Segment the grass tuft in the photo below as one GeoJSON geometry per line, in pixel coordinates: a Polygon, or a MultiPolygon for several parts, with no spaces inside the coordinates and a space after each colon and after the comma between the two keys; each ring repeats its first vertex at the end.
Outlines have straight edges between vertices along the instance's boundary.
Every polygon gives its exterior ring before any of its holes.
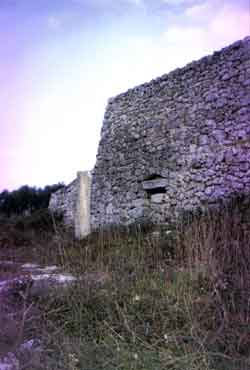
{"type": "Polygon", "coordinates": [[[165,228],[140,227],[136,225],[130,228],[114,228],[93,234],[81,241],[76,241],[58,226],[54,234],[50,233],[51,239],[47,248],[38,248],[36,252],[43,251],[43,262],[60,264],[65,271],[75,274],[79,279],[75,285],[58,295],[40,299],[35,303],[39,314],[34,317],[32,323],[33,332],[42,340],[44,351],[43,369],[98,370],[128,369],[143,370],[163,369],[180,370],[186,369],[199,370],[230,370],[249,369],[250,347],[249,311],[250,293],[250,229],[248,213],[249,208],[245,201],[234,199],[234,203],[190,217],[186,216],[175,225],[165,228]]]}

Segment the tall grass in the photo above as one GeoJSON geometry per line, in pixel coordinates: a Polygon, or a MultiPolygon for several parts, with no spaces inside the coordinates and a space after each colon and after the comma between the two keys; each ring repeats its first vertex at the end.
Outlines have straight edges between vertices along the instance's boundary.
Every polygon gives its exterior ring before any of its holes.
{"type": "Polygon", "coordinates": [[[250,297],[250,263],[249,240],[250,226],[246,215],[236,202],[218,210],[214,210],[184,219],[169,229],[163,228],[155,231],[137,226],[125,229],[115,228],[90,235],[86,240],[78,242],[58,236],[58,246],[61,265],[79,277],[78,283],[63,296],[41,303],[43,307],[45,330],[50,344],[54,346],[54,351],[61,354],[61,360],[66,369],[195,369],[250,369],[249,357],[250,351],[249,307],[250,297]]]}
{"type": "MultiPolygon", "coordinates": [[[[67,271],[79,277],[78,282],[66,291],[48,298],[38,300],[37,304],[40,314],[35,317],[32,323],[33,333],[42,339],[44,351],[43,369],[86,370],[138,369],[148,370],[163,369],[180,370],[187,369],[200,370],[250,369],[250,314],[249,310],[250,298],[250,252],[249,245],[250,223],[248,203],[236,199],[233,203],[189,217],[182,218],[177,224],[163,228],[142,227],[138,225],[128,228],[114,228],[93,234],[81,241],[76,241],[58,228],[53,243],[53,262],[57,262],[67,271]]],[[[52,253],[50,248],[47,255],[47,263],[51,262],[52,253]]],[[[42,255],[46,262],[45,248],[42,255]]]]}

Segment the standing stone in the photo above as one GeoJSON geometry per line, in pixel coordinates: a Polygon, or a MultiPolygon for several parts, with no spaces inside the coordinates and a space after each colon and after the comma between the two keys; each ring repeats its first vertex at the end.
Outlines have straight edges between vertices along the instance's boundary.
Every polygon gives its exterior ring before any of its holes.
{"type": "Polygon", "coordinates": [[[77,199],[76,203],[75,224],[75,236],[78,240],[86,236],[90,233],[90,201],[91,181],[90,174],[86,171],[82,172],[77,172],[77,199]]]}

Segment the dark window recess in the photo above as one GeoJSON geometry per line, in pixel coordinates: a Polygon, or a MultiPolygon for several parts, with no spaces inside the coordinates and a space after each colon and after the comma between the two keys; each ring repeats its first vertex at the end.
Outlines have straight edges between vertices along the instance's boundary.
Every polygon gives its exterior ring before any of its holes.
{"type": "Polygon", "coordinates": [[[147,177],[144,181],[158,180],[163,178],[161,175],[157,174],[151,174],[151,175],[147,177]]]}
{"type": "Polygon", "coordinates": [[[148,195],[149,196],[156,194],[165,194],[166,192],[166,188],[168,184],[168,180],[165,178],[161,176],[156,174],[152,174],[143,181],[142,184],[144,190],[148,195]]]}
{"type": "Polygon", "coordinates": [[[158,188],[146,189],[146,193],[149,195],[160,194],[165,194],[166,192],[166,188],[164,187],[156,187],[158,188]]]}

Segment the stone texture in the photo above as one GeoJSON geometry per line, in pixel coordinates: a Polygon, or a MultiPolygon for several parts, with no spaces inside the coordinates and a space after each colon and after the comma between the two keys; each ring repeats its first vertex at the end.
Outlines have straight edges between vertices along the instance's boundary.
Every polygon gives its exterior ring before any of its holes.
{"type": "Polygon", "coordinates": [[[20,370],[21,368],[19,362],[14,353],[9,353],[2,359],[0,359],[0,370],[20,370]]]}
{"type": "Polygon", "coordinates": [[[91,225],[93,229],[110,224],[127,224],[140,220],[148,220],[158,223],[163,223],[170,219],[179,215],[182,210],[191,210],[197,207],[216,203],[220,199],[228,199],[237,192],[249,193],[250,189],[250,70],[249,66],[250,54],[250,38],[246,38],[210,55],[152,81],[136,87],[109,100],[103,123],[95,168],[93,172],[91,194],[91,225]]]}
{"type": "Polygon", "coordinates": [[[76,238],[81,238],[89,234],[90,230],[90,201],[91,181],[91,177],[90,172],[87,171],[83,172],[78,172],[77,177],[73,182],[63,188],[52,194],[49,204],[49,209],[53,212],[55,212],[63,215],[64,221],[66,225],[74,230],[76,238]]]}
{"type": "Polygon", "coordinates": [[[75,180],[68,185],[61,189],[53,193],[52,193],[49,204],[49,209],[53,212],[55,212],[63,215],[63,218],[66,225],[73,228],[74,226],[75,213],[76,207],[77,196],[78,182],[76,178],[75,180]]]}
{"type": "Polygon", "coordinates": [[[142,182],[142,186],[144,190],[151,190],[159,188],[165,188],[168,184],[168,183],[167,179],[156,179],[154,180],[150,180],[142,182]]]}
{"type": "Polygon", "coordinates": [[[86,236],[90,233],[90,197],[91,179],[88,172],[85,172],[78,172],[77,180],[78,184],[77,195],[76,209],[75,220],[75,235],[78,240],[86,236]]]}

